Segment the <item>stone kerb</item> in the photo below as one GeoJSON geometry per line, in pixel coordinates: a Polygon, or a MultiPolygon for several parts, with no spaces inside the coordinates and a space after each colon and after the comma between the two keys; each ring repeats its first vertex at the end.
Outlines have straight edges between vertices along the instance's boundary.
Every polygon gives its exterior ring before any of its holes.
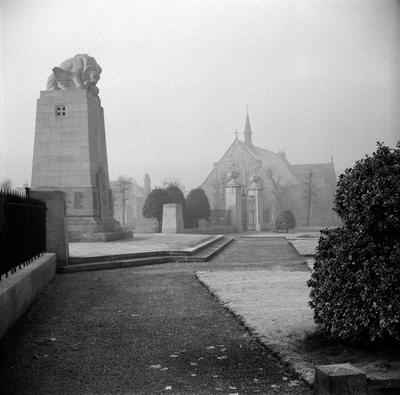
{"type": "Polygon", "coordinates": [[[29,307],[48,283],[53,280],[56,272],[56,257],[54,253],[49,254],[45,254],[37,259],[32,263],[14,273],[0,282],[0,339],[7,331],[21,316],[29,307]]]}
{"type": "Polygon", "coordinates": [[[162,233],[182,233],[184,228],[183,222],[182,205],[174,203],[170,203],[168,204],[164,204],[163,207],[162,229],[162,233]]]}
{"type": "Polygon", "coordinates": [[[65,218],[66,212],[65,193],[61,191],[51,190],[31,190],[30,195],[33,198],[47,202],[46,203],[46,250],[49,252],[55,252],[57,259],[57,265],[62,266],[68,264],[69,256],[67,237],[67,232],[65,218]]]}

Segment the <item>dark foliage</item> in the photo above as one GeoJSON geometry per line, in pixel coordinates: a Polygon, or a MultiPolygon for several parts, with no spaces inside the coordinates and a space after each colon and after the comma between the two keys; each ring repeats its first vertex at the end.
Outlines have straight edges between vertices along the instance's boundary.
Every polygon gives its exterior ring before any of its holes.
{"type": "Polygon", "coordinates": [[[183,219],[185,222],[186,214],[186,204],[184,195],[182,191],[179,187],[179,186],[173,183],[170,183],[165,189],[167,199],[166,203],[172,203],[181,204],[182,208],[182,213],[183,219]]]}
{"type": "Polygon", "coordinates": [[[165,192],[167,197],[167,199],[166,203],[175,203],[180,204],[182,205],[182,209],[184,212],[185,204],[185,198],[183,193],[180,188],[176,185],[174,184],[170,184],[165,188],[165,192]]]}
{"type": "Polygon", "coordinates": [[[186,199],[186,212],[187,226],[190,227],[197,228],[199,219],[203,219],[207,220],[210,216],[210,206],[209,201],[203,189],[199,188],[196,188],[190,191],[186,199]]]}
{"type": "Polygon", "coordinates": [[[294,214],[289,210],[285,210],[287,211],[282,211],[277,217],[275,222],[275,226],[276,230],[281,230],[279,231],[285,230],[287,233],[288,229],[292,229],[295,228],[296,224],[296,220],[294,214]]]}
{"type": "Polygon", "coordinates": [[[314,318],[322,333],[331,338],[360,342],[400,339],[400,142],[394,150],[379,143],[374,154],[356,162],[353,168],[348,169],[340,176],[335,201],[335,209],[342,219],[344,226],[336,229],[323,231],[318,245],[314,270],[308,284],[311,288],[311,306],[314,310],[314,318]]]}
{"type": "Polygon", "coordinates": [[[168,197],[164,189],[156,188],[151,191],[147,197],[142,210],[143,216],[147,218],[156,218],[158,222],[158,231],[161,231],[162,225],[163,205],[168,202],[168,197]]]}

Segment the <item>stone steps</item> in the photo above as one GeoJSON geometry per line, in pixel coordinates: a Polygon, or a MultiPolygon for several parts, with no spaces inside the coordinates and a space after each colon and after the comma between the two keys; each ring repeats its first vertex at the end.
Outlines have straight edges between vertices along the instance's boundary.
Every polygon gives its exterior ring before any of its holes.
{"type": "Polygon", "coordinates": [[[209,260],[223,249],[235,239],[229,238],[223,236],[216,239],[214,238],[197,247],[190,252],[180,251],[176,252],[172,251],[164,251],[144,252],[133,254],[129,254],[94,257],[75,257],[71,259],[71,264],[56,268],[58,273],[69,273],[85,271],[104,270],[118,268],[140,266],[173,262],[204,262],[209,260]]]}

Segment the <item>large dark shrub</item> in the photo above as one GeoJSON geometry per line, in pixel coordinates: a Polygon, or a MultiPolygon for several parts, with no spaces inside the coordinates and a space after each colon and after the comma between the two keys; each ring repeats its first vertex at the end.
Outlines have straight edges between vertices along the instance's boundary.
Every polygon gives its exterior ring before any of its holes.
{"type": "Polygon", "coordinates": [[[167,204],[168,197],[164,189],[158,188],[154,188],[149,194],[146,199],[142,209],[143,216],[147,218],[156,218],[158,223],[158,231],[161,231],[162,224],[163,206],[166,202],[167,204]]]}
{"type": "Polygon", "coordinates": [[[290,210],[285,210],[287,211],[282,211],[277,217],[275,223],[275,229],[281,231],[295,228],[296,224],[295,216],[293,214],[290,210]]]}
{"type": "Polygon", "coordinates": [[[210,206],[208,198],[203,189],[199,188],[196,188],[190,191],[186,199],[186,209],[187,223],[188,227],[198,227],[198,223],[199,219],[205,219],[207,220],[210,216],[210,206]]]}
{"type": "Polygon", "coordinates": [[[311,306],[314,310],[314,318],[322,333],[331,338],[362,342],[383,339],[400,339],[400,143],[393,150],[379,143],[376,152],[357,162],[353,168],[347,169],[339,179],[335,200],[335,209],[342,219],[344,226],[336,229],[323,231],[317,250],[314,271],[308,284],[311,288],[311,306]]]}
{"type": "Polygon", "coordinates": [[[181,204],[183,209],[185,206],[185,198],[183,193],[179,186],[175,184],[169,184],[165,189],[165,194],[166,192],[167,199],[166,203],[174,203],[181,204]]]}

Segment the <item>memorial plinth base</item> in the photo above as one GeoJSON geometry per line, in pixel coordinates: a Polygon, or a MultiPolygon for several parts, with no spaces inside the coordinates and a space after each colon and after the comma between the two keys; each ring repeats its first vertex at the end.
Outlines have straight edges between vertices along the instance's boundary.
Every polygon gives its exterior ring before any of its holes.
{"type": "Polygon", "coordinates": [[[164,204],[163,207],[162,231],[162,233],[182,233],[184,227],[183,223],[182,204],[170,203],[168,204],[164,204]]]}
{"type": "Polygon", "coordinates": [[[56,190],[64,192],[66,205],[66,218],[68,241],[108,241],[132,237],[132,232],[122,228],[119,222],[113,218],[113,204],[109,181],[103,109],[98,98],[85,89],[70,89],[66,90],[41,91],[37,106],[32,178],[32,190],[56,190]]]}
{"type": "Polygon", "coordinates": [[[95,217],[67,217],[68,233],[68,239],[70,242],[89,241],[100,241],[104,242],[125,239],[131,239],[133,235],[132,231],[122,228],[121,227],[119,222],[112,218],[106,219],[98,219],[95,217]]]}

